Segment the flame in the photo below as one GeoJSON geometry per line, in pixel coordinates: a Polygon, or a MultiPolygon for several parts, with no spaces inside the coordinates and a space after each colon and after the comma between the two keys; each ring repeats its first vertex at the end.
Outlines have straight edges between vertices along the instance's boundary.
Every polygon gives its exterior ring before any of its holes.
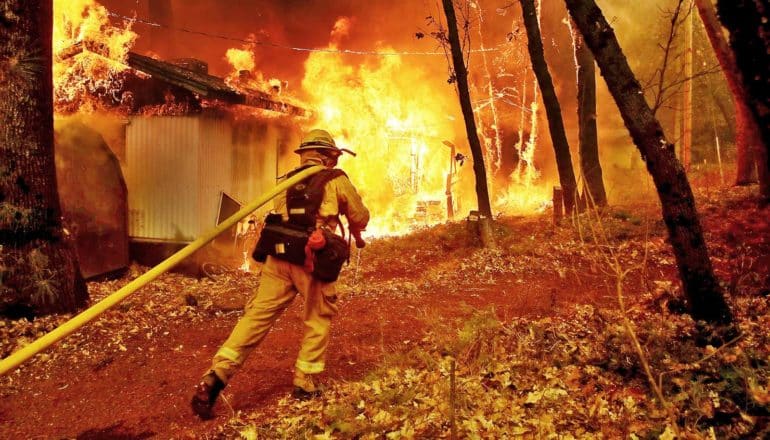
{"type": "MultiPolygon", "coordinates": [[[[233,69],[224,80],[231,87],[245,91],[250,89],[269,92],[270,85],[266,83],[263,73],[256,68],[257,66],[253,45],[246,44],[239,48],[231,48],[226,51],[225,58],[233,69]]],[[[250,38],[255,38],[251,34],[250,38]]]]}
{"type": "Polygon", "coordinates": [[[227,60],[236,72],[243,71],[253,71],[257,65],[253,51],[246,48],[242,49],[234,48],[229,48],[226,53],[226,58],[227,60]]]}
{"type": "MultiPolygon", "coordinates": [[[[525,68],[521,85],[522,89],[521,93],[520,116],[518,135],[518,142],[514,147],[519,158],[516,167],[510,177],[510,184],[501,190],[495,201],[495,206],[502,212],[510,214],[524,214],[534,212],[541,212],[552,205],[547,185],[539,180],[540,174],[534,164],[534,154],[537,147],[538,135],[538,114],[539,108],[538,95],[539,87],[534,73],[525,68]],[[527,105],[527,85],[529,80],[532,84],[532,94],[531,101],[527,105]],[[529,138],[525,140],[525,127],[529,125],[529,138]],[[525,119],[529,114],[529,122],[525,119]]],[[[539,23],[541,16],[541,2],[537,2],[537,17],[539,23]]]]}
{"type": "MultiPolygon", "coordinates": [[[[416,227],[447,221],[449,186],[455,203],[465,206],[465,212],[453,205],[453,211],[463,216],[476,205],[474,178],[469,166],[459,175],[444,141],[464,138],[464,127],[446,115],[459,113],[456,96],[448,90],[438,94],[428,79],[431,74],[418,65],[409,63],[401,56],[374,57],[363,63],[347,62],[340,54],[313,52],[306,62],[302,88],[309,97],[310,105],[317,110],[315,125],[333,132],[339,146],[357,151],[357,158],[343,157],[340,164],[359,188],[372,213],[372,221],[367,231],[369,235],[396,235],[408,232],[416,227]]],[[[522,116],[520,132],[522,140],[525,123],[529,125],[530,139],[510,148],[516,148],[521,159],[507,185],[497,185],[493,200],[498,213],[530,213],[544,210],[549,196],[546,187],[537,181],[539,174],[534,166],[533,158],[537,140],[537,94],[528,105],[526,93],[522,97],[522,105],[531,108],[529,121],[522,116]]],[[[494,135],[487,138],[480,129],[487,157],[496,156],[498,162],[488,165],[490,177],[500,166],[499,160],[502,142],[497,111],[493,103],[498,93],[493,87],[487,65],[487,84],[483,87],[493,105],[490,112],[482,112],[483,106],[476,111],[480,127],[488,127],[494,135]]],[[[344,17],[335,23],[327,49],[339,49],[343,38],[351,32],[352,21],[344,17]]],[[[381,47],[382,52],[394,52],[391,48],[381,47]]]]}
{"type": "MultiPolygon", "coordinates": [[[[276,78],[265,78],[264,74],[256,67],[258,67],[253,45],[248,43],[239,48],[231,48],[226,51],[225,58],[232,68],[230,74],[225,78],[225,82],[230,86],[234,88],[245,92],[254,91],[259,91],[270,94],[280,95],[285,87],[285,83],[276,78]]],[[[248,39],[254,41],[256,37],[252,33],[248,39]]],[[[255,114],[255,112],[244,110],[251,114],[255,114]]]]}
{"type": "Polygon", "coordinates": [[[54,99],[57,112],[89,111],[98,105],[98,99],[116,99],[117,93],[122,87],[122,83],[117,74],[128,68],[125,64],[126,58],[137,37],[131,29],[132,23],[128,23],[122,28],[113,26],[110,22],[107,9],[93,0],[54,0],[53,50],[55,57],[53,69],[54,81],[54,99]]]}
{"type": "MultiPolygon", "coordinates": [[[[358,157],[343,156],[340,164],[359,189],[372,213],[372,220],[367,230],[368,235],[392,235],[407,232],[414,226],[434,223],[446,220],[446,189],[450,150],[441,141],[455,138],[454,122],[446,116],[456,110],[456,97],[451,93],[436,93],[426,80],[428,73],[418,65],[408,64],[399,56],[374,57],[365,64],[349,64],[338,54],[314,52],[307,59],[302,87],[317,112],[315,125],[334,133],[337,145],[358,152],[358,157]]],[[[341,35],[349,31],[350,21],[341,17],[335,26],[329,48],[337,47],[341,35]]],[[[381,47],[382,52],[393,52],[391,48],[381,47]]]]}
{"type": "MultiPolygon", "coordinates": [[[[502,160],[502,146],[500,126],[496,101],[498,94],[494,88],[484,43],[484,38],[482,27],[484,20],[481,7],[472,2],[471,5],[477,11],[478,17],[478,23],[477,27],[484,70],[486,83],[485,88],[489,98],[488,104],[492,119],[490,128],[494,131],[494,140],[485,134],[483,118],[479,118],[479,133],[483,138],[486,148],[486,153],[485,157],[487,165],[489,169],[488,176],[491,177],[500,169],[502,160]]],[[[490,188],[494,188],[494,179],[489,178],[490,188]]]]}
{"type": "Polygon", "coordinates": [[[249,273],[250,273],[251,263],[251,259],[249,253],[250,252],[243,252],[242,255],[243,258],[241,266],[239,268],[242,272],[249,273]]]}

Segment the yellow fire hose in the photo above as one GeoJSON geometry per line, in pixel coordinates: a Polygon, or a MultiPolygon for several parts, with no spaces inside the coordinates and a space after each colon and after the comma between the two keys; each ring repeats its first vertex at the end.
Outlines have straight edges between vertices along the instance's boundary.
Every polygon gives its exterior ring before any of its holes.
{"type": "Polygon", "coordinates": [[[128,284],[45,335],[0,361],[0,376],[5,374],[56,342],[64,338],[117,304],[136,291],[169,270],[245,217],[274,198],[292,185],[324,169],[322,166],[313,166],[302,171],[283,182],[257,200],[244,207],[213,229],[128,284]]]}

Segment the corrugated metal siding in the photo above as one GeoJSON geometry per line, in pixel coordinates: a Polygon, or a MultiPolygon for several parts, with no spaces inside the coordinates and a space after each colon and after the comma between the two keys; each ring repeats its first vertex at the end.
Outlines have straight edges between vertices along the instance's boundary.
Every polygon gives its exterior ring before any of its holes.
{"type": "Polygon", "coordinates": [[[251,196],[251,191],[249,191],[250,181],[250,177],[254,171],[253,168],[253,160],[254,150],[251,146],[255,138],[255,129],[257,126],[252,122],[239,121],[234,124],[232,135],[232,145],[233,143],[232,158],[233,167],[232,180],[233,192],[232,196],[243,203],[247,203],[251,196]]]}
{"type": "Polygon", "coordinates": [[[232,196],[232,187],[231,178],[233,166],[232,161],[232,128],[229,120],[210,118],[201,118],[200,125],[199,198],[198,202],[199,210],[199,229],[201,233],[215,226],[222,191],[226,192],[232,196]]]}
{"type": "MultiPolygon", "coordinates": [[[[129,236],[133,239],[168,241],[191,241],[215,225],[222,190],[244,203],[250,202],[275,186],[277,148],[290,143],[292,151],[299,141],[298,133],[288,128],[272,126],[262,121],[234,122],[226,118],[204,117],[152,117],[132,117],[126,131],[126,180],[128,188],[129,218],[129,236]]],[[[296,165],[296,158],[292,156],[292,164],[296,165]]],[[[282,166],[281,173],[289,170],[282,166]]]]}
{"type": "Polygon", "coordinates": [[[277,128],[267,125],[263,122],[253,121],[246,123],[238,123],[233,132],[233,186],[234,196],[245,203],[252,201],[275,186],[276,168],[276,153],[281,134],[277,128]]]}
{"type": "Polygon", "coordinates": [[[276,185],[276,153],[278,146],[280,134],[273,127],[268,127],[266,135],[264,139],[259,139],[252,147],[254,154],[252,166],[250,191],[251,190],[250,198],[253,199],[266,192],[276,185]]]}
{"type": "Polygon", "coordinates": [[[268,131],[268,135],[264,142],[254,146],[255,154],[252,176],[253,182],[251,198],[255,198],[264,193],[272,189],[276,184],[276,157],[282,135],[279,129],[271,127],[268,131]]]}
{"type": "Polygon", "coordinates": [[[199,235],[199,182],[200,117],[132,117],[126,131],[126,152],[129,213],[129,236],[133,238],[180,241],[192,240],[199,235]]]}
{"type": "MultiPolygon", "coordinates": [[[[279,146],[282,141],[282,135],[280,130],[270,126],[266,139],[254,146],[255,155],[253,169],[251,176],[253,182],[251,199],[254,199],[275,187],[277,183],[276,179],[279,171],[277,168],[277,157],[279,146]]],[[[262,216],[274,208],[275,201],[272,201],[260,210],[259,215],[262,216]]]]}

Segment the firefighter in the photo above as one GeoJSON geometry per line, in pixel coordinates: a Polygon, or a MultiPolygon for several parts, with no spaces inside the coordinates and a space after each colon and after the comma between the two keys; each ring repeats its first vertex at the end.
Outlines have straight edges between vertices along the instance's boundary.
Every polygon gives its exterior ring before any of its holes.
{"type": "MultiPolygon", "coordinates": [[[[197,386],[191,402],[192,410],[203,419],[211,418],[214,404],[219,394],[249,355],[262,341],[278,317],[290,304],[298,292],[303,299],[305,331],[295,366],[293,397],[307,399],[321,394],[313,377],[325,369],[325,354],[328,344],[331,319],[337,312],[335,283],[323,281],[312,274],[309,267],[282,259],[282,255],[268,253],[264,262],[259,288],[247,304],[243,315],[228,338],[214,356],[211,366],[197,386]]],[[[306,135],[295,153],[300,155],[301,165],[296,171],[309,166],[323,165],[326,169],[293,187],[301,190],[310,187],[309,180],[325,173],[331,174],[320,189],[318,211],[310,214],[317,229],[326,231],[328,237],[337,230],[340,222],[339,215],[345,215],[351,232],[364,230],[369,220],[369,212],[349,179],[342,171],[334,169],[341,154],[350,151],[338,148],[329,133],[315,128],[306,135]]],[[[291,227],[293,218],[290,212],[299,211],[286,206],[290,190],[276,198],[275,210],[284,226],[291,227]]],[[[362,247],[363,243],[357,233],[357,246],[362,247]]],[[[262,232],[261,243],[266,234],[267,226],[262,232]]],[[[258,243],[255,259],[261,247],[258,243]]]]}

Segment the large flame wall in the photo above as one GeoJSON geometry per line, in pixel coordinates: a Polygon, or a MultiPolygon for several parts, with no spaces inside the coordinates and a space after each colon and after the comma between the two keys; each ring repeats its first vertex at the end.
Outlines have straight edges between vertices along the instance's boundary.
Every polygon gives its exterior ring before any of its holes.
{"type": "MultiPolygon", "coordinates": [[[[450,149],[441,142],[445,140],[455,141],[456,125],[454,119],[458,112],[457,99],[448,87],[436,91],[431,75],[417,63],[409,63],[400,55],[373,57],[364,63],[357,63],[347,57],[321,52],[310,54],[305,64],[305,75],[301,87],[317,112],[317,126],[325,128],[335,135],[339,146],[348,148],[358,153],[357,157],[344,156],[341,165],[360,188],[374,215],[370,232],[385,233],[399,233],[414,215],[418,201],[445,201],[446,178],[450,164],[450,149]]],[[[392,48],[382,47],[383,52],[393,52],[392,48]]],[[[334,28],[339,32],[341,24],[334,28]]]]}
{"type": "MultiPolygon", "coordinates": [[[[425,220],[425,206],[442,205],[439,211],[445,212],[447,177],[451,164],[445,140],[456,144],[460,153],[470,157],[454,84],[448,84],[448,60],[442,55],[355,55],[335,53],[337,49],[360,49],[376,52],[412,51],[417,52],[441,51],[440,45],[430,35],[444,16],[435,3],[374,0],[363,4],[357,0],[289,2],[246,0],[234,4],[214,1],[144,0],[136,2],[102,1],[114,13],[160,22],[161,27],[111,18],[94,0],[56,1],[55,52],[83,38],[101,41],[113,61],[83,56],[57,64],[57,93],[75,103],[82,90],[103,91],[113,87],[111,73],[120,69],[128,48],[168,59],[193,56],[209,63],[210,73],[240,81],[247,77],[250,87],[298,98],[315,110],[315,119],[301,128],[323,127],[332,132],[340,145],[360,153],[356,158],[344,157],[340,163],[360,189],[374,214],[372,233],[400,233],[425,220]],[[215,35],[253,40],[268,44],[235,42],[215,35]],[[186,32],[182,29],[201,31],[210,35],[186,32]],[[251,71],[245,78],[240,71],[251,71]]],[[[497,213],[528,213],[544,208],[557,177],[550,140],[526,51],[526,39],[518,6],[499,8],[492,2],[469,2],[458,11],[470,21],[471,48],[486,47],[494,51],[469,56],[472,93],[485,155],[493,206],[497,213]]],[[[563,114],[573,149],[573,162],[578,164],[576,119],[575,66],[563,2],[543,0],[542,24],[547,58],[562,102],[563,114]]],[[[627,180],[644,176],[643,168],[603,85],[599,81],[599,121],[602,158],[611,198],[615,187],[627,186],[627,180]]],[[[661,26],[661,10],[674,0],[658,0],[644,4],[606,0],[599,2],[616,25],[627,53],[652,51],[659,32],[636,32],[661,26]]],[[[470,159],[451,179],[453,196],[461,205],[461,217],[476,206],[470,159]]]]}

